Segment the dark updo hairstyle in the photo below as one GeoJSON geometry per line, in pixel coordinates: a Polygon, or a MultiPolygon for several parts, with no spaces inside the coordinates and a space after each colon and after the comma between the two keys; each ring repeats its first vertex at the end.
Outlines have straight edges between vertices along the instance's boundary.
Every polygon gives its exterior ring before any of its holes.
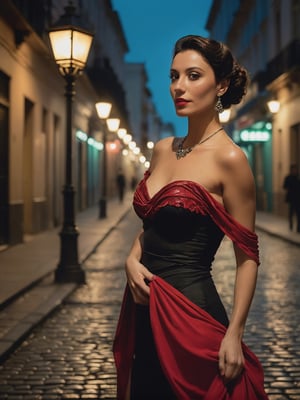
{"type": "Polygon", "coordinates": [[[195,35],[188,35],[181,38],[176,42],[174,47],[173,58],[179,53],[188,50],[194,50],[201,54],[213,69],[217,84],[223,80],[228,80],[229,84],[228,88],[224,95],[221,98],[222,104],[224,109],[229,108],[233,104],[238,104],[246,93],[249,80],[247,71],[237,63],[228,47],[224,44],[215,40],[195,35]]]}

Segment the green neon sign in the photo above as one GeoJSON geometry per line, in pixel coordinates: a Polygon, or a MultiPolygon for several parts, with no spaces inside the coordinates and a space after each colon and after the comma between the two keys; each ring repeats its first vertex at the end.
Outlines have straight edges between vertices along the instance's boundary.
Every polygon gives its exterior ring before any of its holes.
{"type": "Polygon", "coordinates": [[[269,141],[271,137],[272,125],[270,122],[258,122],[245,129],[241,130],[239,135],[242,142],[265,142],[269,141]]]}

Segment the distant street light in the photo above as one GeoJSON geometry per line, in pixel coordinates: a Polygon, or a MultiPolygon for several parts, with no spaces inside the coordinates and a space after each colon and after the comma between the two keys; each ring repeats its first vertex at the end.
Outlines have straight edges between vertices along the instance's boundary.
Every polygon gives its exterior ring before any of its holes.
{"type": "Polygon", "coordinates": [[[272,114],[276,114],[279,111],[280,107],[280,102],[277,100],[271,100],[267,102],[267,105],[269,110],[272,114]]]}
{"type": "Polygon", "coordinates": [[[106,121],[109,131],[113,132],[117,132],[119,128],[120,123],[120,119],[118,118],[108,118],[106,121]]]}
{"type": "Polygon", "coordinates": [[[127,129],[123,128],[119,128],[117,132],[117,134],[119,138],[119,139],[123,139],[127,133],[127,129]]]}
{"type": "Polygon", "coordinates": [[[107,208],[107,198],[106,200],[107,194],[107,170],[106,172],[107,164],[107,151],[106,147],[107,137],[107,126],[105,123],[111,112],[112,104],[107,102],[99,102],[95,105],[99,117],[102,123],[103,137],[103,144],[102,167],[102,178],[101,195],[99,201],[99,218],[106,218],[107,214],[106,210],[107,208]]]}
{"type": "Polygon", "coordinates": [[[227,123],[229,121],[231,113],[231,110],[230,109],[226,109],[221,113],[219,115],[219,119],[221,123],[227,123]]]}
{"type": "Polygon", "coordinates": [[[97,112],[97,113],[99,117],[102,120],[106,120],[108,117],[109,119],[110,111],[111,113],[112,104],[108,102],[99,102],[95,104],[97,112]]]}
{"type": "Polygon", "coordinates": [[[107,118],[106,121],[106,125],[104,129],[103,140],[103,146],[104,144],[103,152],[104,150],[103,157],[103,163],[102,172],[103,170],[102,195],[100,201],[100,218],[106,218],[107,216],[107,144],[106,146],[107,140],[107,131],[116,132],[118,131],[120,123],[120,119],[118,118],[107,118]]]}
{"type": "Polygon", "coordinates": [[[65,90],[66,104],[66,149],[65,184],[63,190],[63,226],[59,236],[61,240],[60,259],[58,266],[55,272],[55,282],[68,282],[85,283],[85,275],[78,260],[78,238],[79,232],[75,224],[74,196],[75,192],[72,181],[72,106],[75,93],[75,80],[85,67],[94,35],[89,32],[77,26],[79,17],[75,15],[75,8],[71,2],[65,8],[65,13],[54,26],[49,31],[49,38],[54,58],[61,74],[64,78],[66,82],[65,90]]]}

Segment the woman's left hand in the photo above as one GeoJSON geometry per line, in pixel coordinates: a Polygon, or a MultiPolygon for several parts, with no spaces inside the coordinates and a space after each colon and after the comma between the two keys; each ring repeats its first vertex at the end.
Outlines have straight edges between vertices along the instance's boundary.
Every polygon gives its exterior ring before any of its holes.
{"type": "Polygon", "coordinates": [[[238,337],[231,335],[227,332],[222,340],[219,352],[219,367],[221,376],[224,378],[225,384],[236,378],[240,375],[244,367],[245,361],[242,349],[241,341],[238,337]]]}

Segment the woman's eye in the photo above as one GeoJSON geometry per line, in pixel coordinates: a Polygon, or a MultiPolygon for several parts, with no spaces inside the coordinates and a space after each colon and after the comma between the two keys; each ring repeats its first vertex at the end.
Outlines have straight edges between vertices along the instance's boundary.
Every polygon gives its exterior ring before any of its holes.
{"type": "Polygon", "coordinates": [[[189,74],[189,79],[192,80],[197,80],[199,78],[199,74],[194,72],[193,72],[189,74]]]}
{"type": "Polygon", "coordinates": [[[171,82],[173,82],[178,78],[177,74],[172,73],[171,72],[170,77],[171,82]]]}

